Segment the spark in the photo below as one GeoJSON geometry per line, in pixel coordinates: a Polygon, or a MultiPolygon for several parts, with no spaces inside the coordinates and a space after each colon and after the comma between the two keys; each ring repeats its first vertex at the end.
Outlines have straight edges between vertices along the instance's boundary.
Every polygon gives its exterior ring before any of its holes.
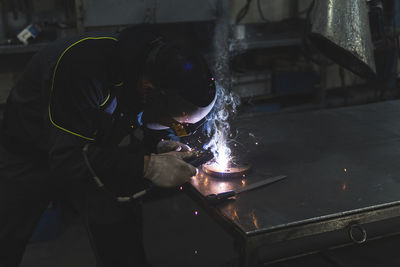
{"type": "Polygon", "coordinates": [[[196,210],[194,213],[194,215],[198,215],[198,211],[196,210]]]}
{"type": "Polygon", "coordinates": [[[344,168],[344,172],[347,172],[347,170],[348,169],[344,168]]]}
{"type": "Polygon", "coordinates": [[[246,180],[243,180],[241,181],[243,186],[247,185],[246,184],[246,180]]]}
{"type": "Polygon", "coordinates": [[[260,143],[256,142],[255,141],[255,145],[258,145],[260,143]]]}
{"type": "Polygon", "coordinates": [[[197,254],[198,254],[198,250],[195,250],[194,253],[197,254]]]}
{"type": "Polygon", "coordinates": [[[343,183],[342,186],[342,191],[344,191],[348,188],[347,187],[346,183],[343,183]]]}
{"type": "Polygon", "coordinates": [[[183,187],[181,185],[179,189],[182,190],[183,190],[183,187]]]}

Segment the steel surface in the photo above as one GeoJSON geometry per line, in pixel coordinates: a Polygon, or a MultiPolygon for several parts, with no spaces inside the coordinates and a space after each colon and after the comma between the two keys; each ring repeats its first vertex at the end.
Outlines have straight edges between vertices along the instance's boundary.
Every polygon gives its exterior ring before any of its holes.
{"type": "Polygon", "coordinates": [[[328,57],[335,62],[355,73],[363,77],[373,77],[376,72],[373,50],[373,45],[370,30],[367,1],[363,0],[326,0],[322,1],[314,1],[314,5],[311,14],[311,32],[309,37],[316,47],[328,57]]]}
{"type": "MultiPolygon", "coordinates": [[[[237,140],[248,150],[241,155],[242,161],[252,163],[252,172],[242,179],[217,179],[202,173],[190,182],[201,196],[237,189],[262,180],[267,176],[275,176],[283,173],[291,178],[269,186],[238,195],[235,201],[229,201],[221,204],[216,207],[219,214],[245,236],[256,236],[308,224],[308,233],[312,233],[313,226],[321,222],[328,222],[321,231],[332,231],[344,225],[337,222],[360,218],[360,214],[373,214],[375,220],[379,220],[379,214],[372,211],[400,205],[400,171],[397,160],[400,155],[400,101],[392,101],[383,103],[355,107],[290,114],[269,115],[265,114],[240,118],[236,122],[237,128],[244,138],[237,140]],[[259,146],[250,145],[254,141],[249,138],[248,131],[257,138],[259,146]]],[[[397,216],[394,212],[389,216],[397,216]]]]}
{"type": "Polygon", "coordinates": [[[239,194],[240,193],[252,190],[269,184],[274,183],[287,177],[288,176],[281,175],[280,176],[272,177],[246,186],[235,190],[235,193],[239,194]]]}

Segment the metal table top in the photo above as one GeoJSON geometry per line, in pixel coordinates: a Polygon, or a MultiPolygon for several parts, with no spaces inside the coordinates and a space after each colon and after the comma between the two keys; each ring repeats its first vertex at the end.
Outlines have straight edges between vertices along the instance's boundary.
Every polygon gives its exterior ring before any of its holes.
{"type": "Polygon", "coordinates": [[[242,179],[216,179],[201,173],[191,181],[194,188],[202,195],[221,192],[255,182],[271,176],[287,174],[288,178],[262,188],[243,193],[234,200],[219,204],[217,210],[247,236],[286,227],[348,214],[365,210],[372,210],[380,207],[400,204],[400,100],[380,103],[354,107],[289,114],[255,114],[238,118],[235,122],[239,134],[237,140],[242,151],[236,152],[240,154],[242,160],[252,163],[252,172],[242,179]]]}

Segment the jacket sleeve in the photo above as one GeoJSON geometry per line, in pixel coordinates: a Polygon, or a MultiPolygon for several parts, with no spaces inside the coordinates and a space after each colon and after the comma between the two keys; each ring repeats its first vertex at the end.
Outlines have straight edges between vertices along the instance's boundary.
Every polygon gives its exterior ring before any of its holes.
{"type": "Polygon", "coordinates": [[[88,154],[89,160],[95,172],[109,190],[117,194],[131,194],[141,190],[145,183],[143,177],[143,162],[144,152],[140,150],[132,150],[109,145],[96,142],[96,134],[100,130],[102,113],[100,106],[106,97],[107,91],[102,88],[102,83],[96,79],[96,72],[89,73],[84,69],[78,67],[77,63],[66,60],[59,67],[55,76],[48,108],[49,124],[49,162],[52,173],[61,180],[63,184],[78,180],[85,180],[90,181],[91,176],[85,163],[82,150],[86,143],[90,143],[88,154]]]}
{"type": "MultiPolygon", "coordinates": [[[[94,143],[89,146],[88,156],[90,163],[97,175],[109,190],[116,194],[131,194],[140,191],[146,185],[143,176],[143,160],[144,154],[140,151],[131,151],[127,148],[113,147],[108,147],[104,148],[94,143]]],[[[87,142],[79,137],[61,131],[57,129],[53,129],[53,139],[49,158],[51,170],[54,176],[60,178],[62,184],[66,184],[80,180],[84,182],[92,182],[92,176],[89,172],[83,157],[83,148],[87,142]]]]}

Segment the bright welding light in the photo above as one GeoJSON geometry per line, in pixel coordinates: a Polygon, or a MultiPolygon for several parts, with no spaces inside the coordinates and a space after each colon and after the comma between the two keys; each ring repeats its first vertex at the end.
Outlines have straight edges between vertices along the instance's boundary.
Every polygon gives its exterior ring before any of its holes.
{"type": "Polygon", "coordinates": [[[214,155],[215,157],[216,167],[222,171],[223,171],[228,168],[228,163],[230,162],[231,158],[231,151],[227,144],[226,140],[219,140],[221,141],[217,143],[217,147],[215,152],[214,155]]]}
{"type": "Polygon", "coordinates": [[[208,119],[207,124],[207,133],[211,138],[209,142],[204,147],[204,149],[210,149],[214,156],[215,162],[215,167],[220,170],[223,171],[229,167],[229,163],[232,159],[231,153],[231,149],[229,147],[229,142],[230,130],[230,125],[228,120],[230,115],[231,111],[236,109],[239,103],[239,99],[231,93],[227,92],[223,87],[217,85],[217,98],[214,111],[208,119]]]}

